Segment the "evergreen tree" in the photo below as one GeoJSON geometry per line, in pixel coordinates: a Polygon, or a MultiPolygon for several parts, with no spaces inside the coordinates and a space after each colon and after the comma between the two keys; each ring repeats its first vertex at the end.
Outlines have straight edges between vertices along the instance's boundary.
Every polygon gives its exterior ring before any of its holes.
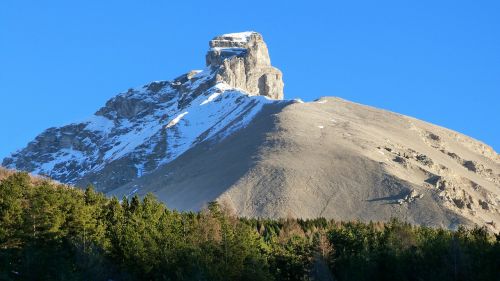
{"type": "Polygon", "coordinates": [[[180,212],[168,209],[151,194],[147,194],[142,200],[136,195],[129,200],[125,197],[121,202],[114,198],[107,198],[90,186],[83,191],[44,180],[34,180],[24,173],[15,173],[0,181],[0,280],[309,280],[314,259],[319,256],[327,261],[337,280],[496,280],[500,274],[500,234],[493,235],[484,228],[461,228],[456,231],[414,226],[394,220],[386,223],[336,222],[320,218],[313,220],[282,219],[278,220],[237,218],[225,207],[213,202],[200,212],[180,212]]]}

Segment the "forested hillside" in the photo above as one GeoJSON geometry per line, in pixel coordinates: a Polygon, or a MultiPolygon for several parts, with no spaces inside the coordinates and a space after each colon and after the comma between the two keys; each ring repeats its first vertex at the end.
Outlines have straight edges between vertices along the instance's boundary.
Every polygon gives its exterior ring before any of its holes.
{"type": "Polygon", "coordinates": [[[491,234],[484,228],[449,230],[418,227],[396,221],[385,223],[336,222],[324,219],[306,220],[287,219],[277,220],[236,218],[226,207],[211,202],[204,211],[195,213],[170,210],[151,195],[142,198],[107,198],[90,187],[83,191],[44,180],[33,181],[26,173],[5,173],[6,178],[0,182],[0,280],[307,280],[317,277],[317,265],[326,264],[337,280],[500,280],[500,236],[491,234]]]}

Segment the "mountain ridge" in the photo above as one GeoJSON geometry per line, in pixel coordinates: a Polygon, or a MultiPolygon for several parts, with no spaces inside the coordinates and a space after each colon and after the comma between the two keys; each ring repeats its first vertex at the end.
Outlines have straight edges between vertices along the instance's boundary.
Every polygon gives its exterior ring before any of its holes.
{"type": "Polygon", "coordinates": [[[500,156],[489,146],[464,135],[414,118],[332,97],[324,97],[312,102],[303,103],[299,100],[284,100],[282,73],[272,66],[263,37],[254,31],[217,36],[209,42],[205,70],[187,72],[171,81],[157,81],[122,93],[111,99],[87,121],[45,131],[24,149],[3,160],[4,166],[50,176],[62,182],[82,187],[92,183],[99,190],[119,197],[152,192],[171,207],[182,210],[198,210],[210,201],[222,201],[242,217],[295,217],[312,218],[322,216],[335,219],[386,220],[397,217],[413,223],[454,228],[461,224],[480,224],[496,231],[500,220],[500,156]]]}
{"type": "MultiPolygon", "coordinates": [[[[280,71],[270,65],[267,48],[260,34],[253,32],[220,35],[210,41],[206,59],[207,67],[203,70],[190,71],[170,81],[156,81],[137,88],[132,88],[111,99],[90,118],[80,123],[75,123],[59,128],[50,128],[41,134],[24,149],[4,159],[3,165],[10,168],[20,167],[24,170],[38,174],[45,174],[60,181],[72,184],[83,182],[75,179],[85,177],[92,178],[94,173],[98,173],[111,163],[120,164],[120,160],[128,155],[133,158],[134,167],[120,167],[124,169],[135,169],[137,174],[142,174],[144,170],[153,170],[160,165],[172,160],[185,151],[194,143],[213,137],[223,137],[248,122],[263,104],[283,99],[283,84],[280,71]],[[169,133],[174,135],[172,143],[165,144],[161,141],[169,133]],[[197,126],[174,126],[179,123],[197,122],[197,126]],[[143,155],[156,154],[150,159],[141,159],[143,155]],[[210,116],[213,120],[198,121],[210,116]],[[231,107],[231,102],[239,104],[231,107]]],[[[115,183],[105,182],[110,188],[132,178],[129,170],[127,175],[121,173],[115,183]]],[[[85,181],[100,187],[96,180],[85,181]]]]}

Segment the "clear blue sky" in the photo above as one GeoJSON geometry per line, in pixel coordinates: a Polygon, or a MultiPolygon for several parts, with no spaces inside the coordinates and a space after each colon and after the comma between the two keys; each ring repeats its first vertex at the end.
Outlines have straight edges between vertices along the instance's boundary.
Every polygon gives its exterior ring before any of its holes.
{"type": "Polygon", "coordinates": [[[284,72],[286,97],[312,100],[322,96],[335,96],[409,115],[468,134],[500,150],[500,1],[312,1],[115,1],[111,0],[89,1],[45,1],[1,0],[0,5],[0,159],[14,150],[22,147],[44,129],[80,120],[92,114],[118,92],[155,80],[168,80],[191,69],[203,69],[208,40],[217,34],[250,30],[261,31],[269,47],[273,64],[284,72]]]}

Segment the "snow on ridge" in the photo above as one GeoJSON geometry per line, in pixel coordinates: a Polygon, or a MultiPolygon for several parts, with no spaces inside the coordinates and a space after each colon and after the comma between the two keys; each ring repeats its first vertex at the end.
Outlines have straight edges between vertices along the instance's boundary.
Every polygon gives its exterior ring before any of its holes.
{"type": "Polygon", "coordinates": [[[252,34],[257,33],[254,31],[244,31],[246,32],[230,33],[221,35],[220,37],[228,37],[232,39],[233,41],[242,42],[247,42],[252,34]]]}
{"type": "Polygon", "coordinates": [[[114,122],[111,120],[103,116],[98,115],[94,115],[86,121],[83,123],[88,122],[87,127],[86,125],[85,129],[90,131],[109,132],[114,126],[114,122]]]}
{"type": "MultiPolygon", "coordinates": [[[[113,161],[130,156],[139,177],[155,168],[148,161],[158,145],[166,145],[166,154],[154,160],[157,166],[170,162],[200,142],[210,140],[221,140],[249,124],[264,105],[283,101],[260,96],[253,96],[242,90],[221,82],[204,91],[187,105],[179,108],[180,93],[165,100],[165,95],[172,95],[175,91],[165,81],[158,81],[139,88],[133,88],[116,96],[108,102],[117,102],[141,100],[152,105],[154,109],[145,115],[138,115],[131,118],[118,116],[115,107],[121,104],[104,107],[104,114],[97,113],[81,122],[69,124],[75,126],[75,130],[70,132],[69,147],[57,146],[49,154],[30,156],[31,151],[25,150],[11,156],[11,160],[21,157],[31,157],[34,167],[32,173],[37,174],[44,174],[67,183],[71,183],[90,173],[98,172],[113,161]],[[147,86],[153,83],[161,83],[164,88],[159,91],[150,91],[147,86]]],[[[208,68],[197,73],[186,85],[189,90],[188,94],[213,77],[213,71],[208,68]]],[[[56,134],[57,139],[63,138],[61,128],[55,128],[50,134],[56,134]]]]}
{"type": "Polygon", "coordinates": [[[206,69],[195,74],[195,75],[191,78],[195,80],[194,82],[190,82],[189,89],[193,90],[197,88],[202,84],[206,82],[210,79],[213,78],[213,70],[209,68],[206,68],[206,69]]]}
{"type": "Polygon", "coordinates": [[[228,56],[233,56],[244,55],[247,51],[247,49],[246,48],[234,47],[213,47],[209,50],[222,51],[228,56]]]}
{"type": "MultiPolygon", "coordinates": [[[[103,168],[105,163],[116,160],[131,154],[139,153],[139,147],[143,146],[165,127],[167,131],[167,156],[159,161],[159,165],[170,162],[201,141],[208,140],[218,135],[220,140],[240,129],[245,127],[262,108],[265,104],[280,102],[261,96],[251,96],[247,93],[223,83],[218,83],[193,100],[186,108],[177,109],[177,102],[155,113],[159,115],[176,116],[161,123],[155,116],[148,116],[133,123],[127,120],[120,120],[119,128],[126,128],[125,133],[114,136],[106,142],[112,144],[110,149],[105,152],[101,160],[105,162],[91,170],[98,171],[103,168]],[[241,99],[242,95],[246,99],[241,99]]],[[[146,173],[144,165],[135,163],[139,175],[146,173]]],[[[152,146],[148,151],[153,151],[152,146]]],[[[150,146],[157,144],[153,142],[150,146]]]]}
{"type": "Polygon", "coordinates": [[[245,92],[236,88],[234,88],[229,85],[225,83],[219,82],[213,87],[217,90],[224,91],[232,91],[236,90],[241,92],[243,95],[245,92]]]}
{"type": "Polygon", "coordinates": [[[190,114],[177,115],[176,119],[180,117],[185,121],[181,123],[176,123],[172,126],[168,126],[167,135],[169,139],[167,152],[169,152],[168,157],[162,161],[162,164],[170,162],[201,141],[209,140],[218,135],[222,139],[233,133],[237,130],[247,125],[262,108],[266,104],[277,102],[260,96],[249,96],[245,93],[221,83],[215,86],[204,94],[196,98],[187,109],[183,109],[190,114]],[[216,102],[208,102],[214,100],[216,97],[216,102]],[[247,98],[241,99],[242,95],[247,98]]]}
{"type": "Polygon", "coordinates": [[[217,92],[212,94],[207,98],[207,99],[203,101],[200,105],[204,105],[210,102],[211,102],[217,98],[221,93],[217,92]]]}
{"type": "MultiPolygon", "coordinates": [[[[32,172],[35,174],[50,174],[54,169],[56,165],[68,162],[74,161],[78,163],[82,163],[86,158],[81,151],[76,150],[72,149],[62,149],[53,155],[53,159],[49,161],[44,163],[40,163],[39,167],[32,172]]],[[[64,167],[62,171],[57,171],[58,174],[64,174],[64,167]]]]}
{"type": "Polygon", "coordinates": [[[178,115],[171,121],[166,125],[166,128],[169,128],[175,126],[183,117],[189,113],[187,110],[186,112],[184,112],[178,115]]]}
{"type": "Polygon", "coordinates": [[[116,160],[121,158],[132,152],[154,135],[161,130],[162,124],[153,116],[149,116],[131,123],[129,120],[124,120],[121,126],[124,128],[124,133],[114,136],[109,143],[113,144],[111,148],[104,153],[103,160],[108,161],[116,160]]]}

